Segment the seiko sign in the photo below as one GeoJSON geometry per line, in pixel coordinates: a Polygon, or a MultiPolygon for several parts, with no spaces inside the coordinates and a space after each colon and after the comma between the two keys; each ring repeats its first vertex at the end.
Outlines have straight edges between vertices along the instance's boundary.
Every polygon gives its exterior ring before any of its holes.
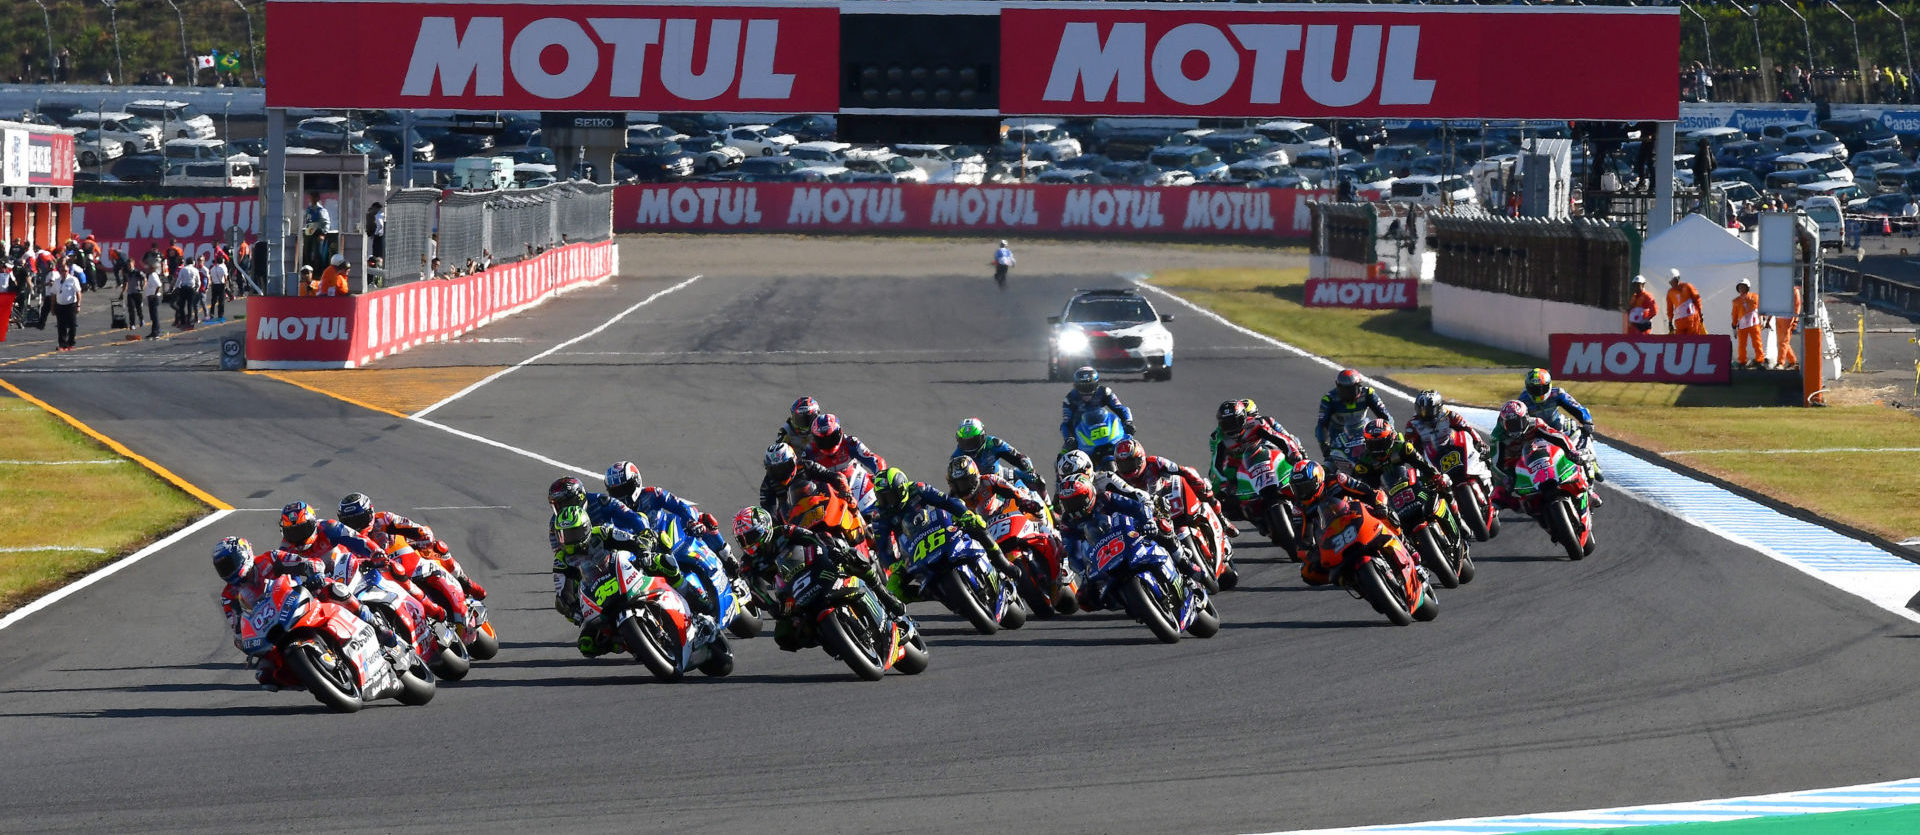
{"type": "Polygon", "coordinates": [[[277,80],[267,93],[269,106],[406,105],[550,110],[741,109],[769,112],[832,111],[837,105],[837,12],[821,8],[508,3],[504,4],[302,2],[269,3],[269,71],[277,80]],[[333,45],[325,73],[314,73],[298,41],[311,32],[328,30],[343,19],[355,20],[356,38],[333,45]]]}

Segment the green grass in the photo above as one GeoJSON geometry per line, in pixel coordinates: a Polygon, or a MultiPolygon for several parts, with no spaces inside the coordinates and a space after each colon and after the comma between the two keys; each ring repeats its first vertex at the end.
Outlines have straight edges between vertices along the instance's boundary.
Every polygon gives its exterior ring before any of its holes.
{"type": "Polygon", "coordinates": [[[1240,269],[1168,270],[1153,274],[1151,281],[1244,326],[1312,352],[1362,369],[1441,368],[1488,368],[1533,365],[1535,360],[1520,354],[1433,334],[1429,309],[1380,311],[1304,307],[1305,268],[1289,269],[1240,269]]]}
{"type": "MultiPolygon", "coordinates": [[[[0,542],[8,549],[43,546],[88,549],[0,551],[0,612],[5,612],[151,542],[206,511],[203,505],[132,461],[121,459],[117,463],[56,466],[0,463],[0,542]]],[[[53,461],[119,459],[112,452],[37,407],[11,396],[0,396],[0,437],[8,438],[7,452],[0,454],[6,460],[53,461]]]]}
{"type": "Polygon", "coordinates": [[[1905,835],[1920,831],[1920,805],[1889,808],[1800,815],[1783,815],[1741,820],[1642,826],[1600,830],[1590,829],[1562,830],[1539,835],[1590,835],[1601,831],[1626,835],[1905,835]]]}

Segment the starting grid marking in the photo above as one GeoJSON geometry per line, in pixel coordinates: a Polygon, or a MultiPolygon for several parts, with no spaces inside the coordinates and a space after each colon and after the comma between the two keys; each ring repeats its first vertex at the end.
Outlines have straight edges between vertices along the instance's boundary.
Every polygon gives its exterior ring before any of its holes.
{"type": "Polygon", "coordinates": [[[1500,835],[1574,829],[1612,829],[1635,826],[1740,820],[1777,816],[1881,809],[1920,803],[1920,778],[1867,785],[1791,792],[1709,801],[1665,804],[1565,812],[1462,819],[1436,822],[1293,831],[1266,835],[1430,835],[1500,835]]]}

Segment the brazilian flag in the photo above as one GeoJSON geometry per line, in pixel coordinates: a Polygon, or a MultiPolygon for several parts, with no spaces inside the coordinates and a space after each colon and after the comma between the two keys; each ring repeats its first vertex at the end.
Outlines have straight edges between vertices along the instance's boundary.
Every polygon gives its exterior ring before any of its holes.
{"type": "Polygon", "coordinates": [[[215,49],[212,54],[215,60],[215,65],[218,71],[224,73],[238,71],[240,64],[237,54],[215,49]]]}

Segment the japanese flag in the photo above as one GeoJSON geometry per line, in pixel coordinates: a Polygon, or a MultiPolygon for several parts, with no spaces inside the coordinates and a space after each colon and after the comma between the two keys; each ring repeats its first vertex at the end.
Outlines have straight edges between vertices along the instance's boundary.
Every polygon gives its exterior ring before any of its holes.
{"type": "Polygon", "coordinates": [[[196,69],[212,69],[215,65],[215,58],[211,55],[196,56],[196,69]]]}

